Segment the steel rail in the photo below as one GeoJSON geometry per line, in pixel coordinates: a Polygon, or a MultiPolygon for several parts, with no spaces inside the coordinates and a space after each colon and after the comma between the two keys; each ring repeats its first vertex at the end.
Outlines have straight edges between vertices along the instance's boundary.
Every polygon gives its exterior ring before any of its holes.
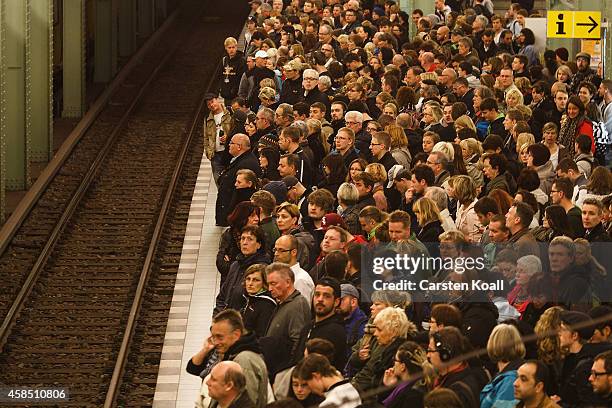
{"type": "Polygon", "coordinates": [[[120,390],[121,383],[140,312],[141,306],[146,293],[147,284],[151,271],[167,217],[184,165],[189,153],[189,147],[196,133],[200,131],[199,126],[205,106],[204,94],[212,89],[218,77],[222,65],[220,60],[202,93],[198,105],[192,117],[191,123],[181,150],[169,184],[165,194],[160,212],[140,275],[138,284],[122,341],[105,400],[104,407],[109,408],[114,407],[120,390]]]}
{"type": "Polygon", "coordinates": [[[168,17],[162,25],[139,49],[128,61],[118,74],[92,105],[63,143],[32,186],[25,195],[9,218],[0,229],[0,256],[5,252],[11,241],[25,220],[69,157],[74,149],[106,107],[134,69],[141,63],[143,59],[166,33],[176,24],[181,10],[180,6],[168,17]]]}
{"type": "MultiPolygon", "coordinates": [[[[123,129],[129,118],[152,82],[180,46],[180,40],[176,45],[158,64],[141,87],[136,95],[100,151],[90,166],[87,172],[62,214],[26,279],[0,326],[0,351],[4,347],[17,317],[40,275],[62,232],[74,213],[115,143],[119,134],[123,129]]],[[[178,8],[175,13],[179,12],[178,8]]]]}

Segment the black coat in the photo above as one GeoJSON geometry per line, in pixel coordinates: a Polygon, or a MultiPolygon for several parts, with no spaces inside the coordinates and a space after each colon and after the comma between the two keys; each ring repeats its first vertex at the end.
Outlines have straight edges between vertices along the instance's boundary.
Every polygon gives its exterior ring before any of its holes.
{"type": "Polygon", "coordinates": [[[343,158],[345,166],[348,170],[352,161],[359,158],[359,155],[355,148],[351,148],[351,149],[347,151],[345,155],[343,155],[343,158]]]}
{"type": "Polygon", "coordinates": [[[355,134],[355,147],[359,152],[361,156],[365,158],[368,162],[372,162],[372,155],[370,149],[369,149],[372,137],[363,127],[360,131],[355,134]]]}
{"type": "Polygon", "coordinates": [[[231,59],[226,53],[222,60],[222,64],[223,64],[220,82],[220,87],[219,91],[221,96],[225,99],[227,104],[238,95],[238,92],[240,81],[246,69],[246,61],[242,51],[237,51],[236,55],[231,59]]]}
{"type": "Polygon", "coordinates": [[[330,341],[334,346],[334,358],[331,363],[339,370],[343,370],[346,364],[347,350],[346,334],[342,317],[337,314],[335,314],[330,317],[319,322],[312,321],[303,328],[300,339],[300,343],[297,355],[302,356],[305,348],[306,342],[311,339],[318,338],[324,339],[330,341]]]}
{"type": "Polygon", "coordinates": [[[435,220],[437,221],[430,222],[421,228],[417,235],[417,239],[423,243],[427,248],[429,252],[432,257],[439,257],[439,235],[444,232],[440,220],[435,220]]]}
{"type": "Polygon", "coordinates": [[[589,231],[585,231],[584,238],[591,242],[610,242],[611,238],[604,228],[601,222],[597,226],[589,231]]]}
{"type": "Polygon", "coordinates": [[[241,313],[245,327],[249,332],[253,332],[258,338],[265,336],[266,331],[271,317],[276,307],[276,302],[271,296],[269,290],[256,295],[248,295],[245,290],[243,293],[242,302],[239,309],[241,313]]]}
{"type": "Polygon", "coordinates": [[[488,339],[493,329],[497,324],[497,319],[499,316],[498,308],[494,304],[479,293],[476,293],[469,298],[462,302],[457,304],[462,313],[463,319],[462,318],[463,325],[462,330],[463,334],[467,337],[474,348],[478,349],[486,347],[488,339]],[[478,299],[479,295],[482,299],[478,299]]]}
{"type": "Polygon", "coordinates": [[[220,174],[218,181],[218,192],[216,204],[216,225],[227,226],[227,217],[229,214],[230,203],[234,192],[237,172],[241,169],[250,169],[259,177],[261,173],[257,157],[250,151],[237,156],[220,174]]]}
{"type": "Polygon", "coordinates": [[[322,102],[326,107],[326,112],[330,112],[330,108],[331,106],[330,101],[328,96],[322,92],[316,87],[307,93],[307,95],[305,90],[304,102],[311,105],[316,102],[322,102]]]}
{"type": "Polygon", "coordinates": [[[374,162],[382,164],[387,172],[395,165],[398,164],[394,157],[392,155],[388,150],[380,159],[375,159],[374,162]]]}
{"type": "Polygon", "coordinates": [[[302,102],[304,98],[303,93],[302,82],[301,77],[295,80],[291,80],[287,79],[284,81],[279,101],[281,103],[287,103],[292,105],[298,102],[302,102]]]}
{"type": "Polygon", "coordinates": [[[244,273],[249,266],[256,264],[270,264],[270,259],[265,250],[261,249],[254,254],[245,257],[242,253],[238,255],[230,267],[228,274],[217,296],[213,315],[228,308],[234,308],[239,309],[242,302],[243,289],[242,280],[244,273]]]}
{"type": "Polygon", "coordinates": [[[440,387],[448,388],[456,393],[465,408],[479,408],[480,404],[480,392],[489,381],[488,375],[487,374],[482,367],[475,367],[469,366],[463,370],[450,373],[443,377],[440,383],[440,387]]]}

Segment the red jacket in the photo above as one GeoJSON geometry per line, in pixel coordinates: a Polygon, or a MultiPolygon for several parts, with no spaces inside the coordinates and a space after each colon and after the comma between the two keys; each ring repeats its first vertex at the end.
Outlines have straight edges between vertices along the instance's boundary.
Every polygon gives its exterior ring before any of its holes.
{"type": "Polygon", "coordinates": [[[595,153],[595,147],[593,125],[591,121],[589,120],[584,120],[577,126],[577,131],[575,136],[582,134],[589,136],[592,142],[592,147],[590,152],[595,153]]]}

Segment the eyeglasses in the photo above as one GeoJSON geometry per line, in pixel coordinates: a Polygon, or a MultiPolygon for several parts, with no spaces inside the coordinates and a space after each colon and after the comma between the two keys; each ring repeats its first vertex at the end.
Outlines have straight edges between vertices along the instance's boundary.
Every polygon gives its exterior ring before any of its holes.
{"type": "Polygon", "coordinates": [[[292,251],[294,249],[287,249],[277,248],[273,248],[273,252],[276,253],[283,253],[292,251]]]}
{"type": "Polygon", "coordinates": [[[590,375],[596,378],[600,376],[607,375],[608,375],[612,374],[611,372],[597,372],[593,370],[591,370],[590,373],[590,375]]]}
{"type": "Polygon", "coordinates": [[[317,81],[318,79],[319,78],[311,77],[305,77],[302,79],[309,81],[317,81]]]}
{"type": "Polygon", "coordinates": [[[353,121],[346,121],[345,123],[348,125],[354,125],[359,124],[359,122],[353,121]]]}
{"type": "Polygon", "coordinates": [[[428,160],[426,163],[428,165],[436,165],[440,163],[434,162],[432,162],[428,160]]]}
{"type": "Polygon", "coordinates": [[[370,143],[370,146],[380,146],[385,144],[379,143],[370,143]]]}
{"type": "Polygon", "coordinates": [[[436,349],[428,349],[427,348],[426,353],[436,353],[439,351],[436,349]]]}

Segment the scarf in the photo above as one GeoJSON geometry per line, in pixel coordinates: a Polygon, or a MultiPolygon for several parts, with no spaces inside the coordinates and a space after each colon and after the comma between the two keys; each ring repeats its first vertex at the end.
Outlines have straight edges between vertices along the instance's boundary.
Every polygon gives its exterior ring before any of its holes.
{"type": "Polygon", "coordinates": [[[583,120],[583,116],[579,116],[573,119],[569,118],[570,117],[566,114],[562,116],[561,125],[561,129],[559,133],[559,138],[558,140],[561,145],[566,146],[569,152],[570,157],[574,157],[575,153],[574,146],[574,142],[578,126],[583,120]]]}

